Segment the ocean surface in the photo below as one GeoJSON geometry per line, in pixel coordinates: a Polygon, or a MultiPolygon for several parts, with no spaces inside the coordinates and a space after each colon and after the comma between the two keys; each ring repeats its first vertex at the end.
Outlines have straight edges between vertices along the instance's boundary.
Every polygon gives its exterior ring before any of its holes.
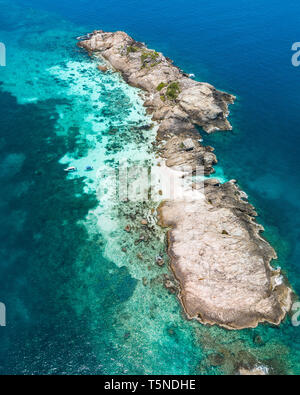
{"type": "Polygon", "coordinates": [[[6,45],[8,66],[0,68],[0,302],[5,303],[7,311],[7,327],[0,327],[0,374],[234,374],[240,366],[249,367],[258,366],[271,373],[300,374],[300,326],[293,326],[290,315],[279,327],[264,324],[252,330],[230,331],[215,327],[207,327],[186,319],[177,298],[164,287],[164,280],[171,275],[166,264],[162,269],[154,261],[161,254],[166,261],[164,231],[153,222],[147,231],[139,224],[142,218],[150,219],[157,206],[157,201],[120,203],[111,193],[112,177],[119,163],[154,165],[156,160],[151,148],[155,137],[155,129],[143,106],[139,91],[126,85],[117,73],[99,73],[94,61],[76,47],[76,37],[96,29],[111,31],[124,30],[150,47],[162,52],[188,73],[194,73],[197,80],[208,82],[237,96],[237,101],[230,109],[231,132],[203,135],[205,143],[214,146],[219,160],[217,171],[225,180],[236,178],[259,213],[259,221],[266,229],[264,235],[277,251],[279,259],[272,264],[281,267],[296,293],[300,295],[300,160],[300,68],[291,66],[292,44],[300,40],[299,23],[300,1],[290,0],[288,4],[278,0],[253,1],[237,0],[190,1],[84,0],[0,0],[0,41],[6,45]],[[79,169],[74,175],[67,175],[62,169],[72,164],[79,169]],[[129,223],[133,231],[128,235],[123,228],[129,223]],[[86,173],[86,165],[92,165],[95,170],[86,173]],[[142,234],[144,242],[136,241],[142,234]]]}

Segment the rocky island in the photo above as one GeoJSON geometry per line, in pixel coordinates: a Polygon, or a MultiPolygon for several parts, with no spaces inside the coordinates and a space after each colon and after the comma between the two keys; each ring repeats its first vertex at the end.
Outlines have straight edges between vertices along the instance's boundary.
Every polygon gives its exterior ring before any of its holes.
{"type": "MultiPolygon", "coordinates": [[[[204,181],[204,194],[199,181],[194,180],[191,186],[194,193],[187,198],[165,200],[159,207],[159,219],[161,226],[168,227],[168,250],[171,268],[180,285],[179,297],[188,318],[196,319],[205,324],[217,324],[229,329],[239,329],[257,326],[261,321],[279,325],[291,307],[292,292],[279,270],[272,268],[270,261],[277,258],[275,251],[261,235],[263,227],[255,222],[256,213],[254,208],[247,200],[246,194],[241,191],[234,180],[221,184],[217,179],[209,178],[204,181]]],[[[202,166],[206,175],[212,174],[217,160],[212,147],[204,146],[197,127],[208,133],[218,130],[230,130],[231,126],[227,119],[229,105],[236,99],[233,95],[219,91],[209,84],[196,81],[173,64],[171,60],[155,50],[148,49],[146,45],[133,39],[124,32],[104,32],[99,30],[79,39],[78,45],[88,51],[91,55],[101,58],[107,65],[98,67],[101,72],[106,72],[108,67],[120,72],[127,83],[146,92],[144,105],[154,121],[159,125],[157,133],[157,152],[167,168],[177,173],[182,178],[183,171],[188,164],[192,175],[197,167],[202,166]]]]}

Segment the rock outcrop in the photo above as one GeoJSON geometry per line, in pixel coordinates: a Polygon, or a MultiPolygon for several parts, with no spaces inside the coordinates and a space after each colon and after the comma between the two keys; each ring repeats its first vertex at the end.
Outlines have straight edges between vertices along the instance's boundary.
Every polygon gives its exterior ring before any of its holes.
{"type": "MultiPolygon", "coordinates": [[[[217,180],[210,179],[205,181],[204,190],[196,179],[191,185],[192,194],[188,192],[179,199],[166,200],[159,208],[160,225],[168,227],[168,248],[172,269],[180,285],[180,299],[188,317],[196,319],[205,324],[216,324],[231,329],[238,329],[257,326],[261,321],[279,325],[290,307],[292,291],[286,284],[279,270],[274,270],[269,263],[277,257],[275,251],[260,235],[263,228],[255,222],[256,211],[247,201],[246,196],[233,181],[222,184],[217,180]]],[[[127,83],[146,91],[145,105],[153,120],[159,124],[157,135],[158,152],[165,165],[161,171],[169,168],[177,172],[179,178],[185,177],[185,169],[189,166],[189,175],[194,174],[199,166],[203,166],[205,175],[212,174],[217,160],[212,147],[202,145],[202,140],[196,126],[200,127],[208,133],[218,130],[230,130],[231,126],[227,120],[229,104],[234,102],[235,96],[216,90],[212,85],[193,80],[162,54],[147,48],[145,44],[137,42],[123,32],[107,33],[100,30],[87,35],[78,45],[94,55],[106,61],[108,66],[120,72],[127,83]]]]}
{"type": "Polygon", "coordinates": [[[113,68],[121,73],[127,83],[133,86],[140,88],[149,93],[146,105],[153,112],[154,119],[161,120],[163,125],[165,123],[169,124],[173,122],[181,129],[181,122],[189,127],[193,124],[198,125],[208,132],[218,129],[223,130],[232,129],[226,118],[228,114],[228,105],[234,101],[234,96],[217,90],[211,84],[195,81],[190,78],[177,67],[173,65],[171,60],[156,51],[148,49],[145,44],[135,41],[124,32],[107,33],[102,31],[96,31],[92,34],[88,35],[88,39],[78,42],[79,46],[94,54],[99,53],[113,68]]]}
{"type": "Polygon", "coordinates": [[[165,202],[160,209],[160,219],[163,226],[172,227],[168,234],[169,242],[169,253],[172,269],[181,286],[181,292],[180,297],[188,318],[194,318],[205,324],[218,324],[229,329],[239,329],[251,327],[256,327],[258,323],[266,321],[275,324],[279,324],[291,306],[291,290],[281,280],[280,271],[272,269],[269,262],[277,257],[274,249],[259,235],[263,228],[255,222],[254,218],[256,214],[253,207],[243,199],[243,195],[233,181],[221,185],[217,180],[211,179],[206,181],[204,186],[205,194],[205,199],[199,198],[165,202]]]}

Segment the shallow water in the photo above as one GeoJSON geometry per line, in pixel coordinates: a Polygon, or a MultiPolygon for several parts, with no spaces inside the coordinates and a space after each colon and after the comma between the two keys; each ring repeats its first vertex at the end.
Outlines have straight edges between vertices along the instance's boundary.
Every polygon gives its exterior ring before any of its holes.
{"type": "Polygon", "coordinates": [[[7,305],[7,328],[0,328],[0,373],[95,373],[202,374],[233,373],[239,365],[265,365],[272,372],[299,373],[300,334],[298,328],[292,326],[289,318],[278,328],[262,325],[256,329],[233,332],[217,328],[209,328],[186,320],[176,296],[168,292],[163,285],[164,275],[170,275],[167,266],[160,268],[154,263],[157,255],[164,255],[164,232],[156,226],[152,213],[158,202],[119,202],[111,192],[111,172],[123,161],[153,165],[156,160],[150,147],[156,133],[142,105],[138,90],[128,87],[117,74],[97,72],[95,61],[76,48],[76,37],[95,28],[126,30],[136,38],[163,52],[188,72],[194,72],[198,80],[205,80],[238,95],[238,102],[230,109],[234,132],[204,136],[206,142],[214,146],[220,162],[216,173],[225,179],[236,178],[257,208],[266,230],[265,235],[279,253],[278,264],[283,267],[296,291],[300,289],[298,258],[299,220],[298,143],[297,128],[299,124],[298,70],[290,65],[290,41],[297,41],[294,11],[300,7],[292,0],[290,10],[284,10],[278,1],[273,2],[267,13],[258,4],[233,1],[226,5],[219,1],[209,4],[193,1],[183,14],[181,1],[146,3],[114,1],[109,9],[103,2],[79,1],[75,5],[66,0],[59,2],[1,1],[0,38],[7,45],[8,67],[0,69],[1,149],[0,233],[0,301],[7,305]],[[76,165],[78,172],[68,176],[62,170],[69,165],[76,165]],[[278,31],[274,26],[283,24],[282,12],[290,19],[284,30],[278,31]],[[147,217],[151,226],[146,230],[139,222],[147,217]],[[123,231],[128,222],[132,227],[131,234],[123,231]],[[146,242],[134,243],[141,235],[146,236],[146,242]],[[95,171],[85,172],[86,165],[92,165],[95,171]]]}

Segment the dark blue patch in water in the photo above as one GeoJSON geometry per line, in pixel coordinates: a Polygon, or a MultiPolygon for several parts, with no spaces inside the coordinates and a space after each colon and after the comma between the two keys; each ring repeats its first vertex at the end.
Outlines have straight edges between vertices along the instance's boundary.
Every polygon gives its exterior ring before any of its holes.
{"type": "MultiPolygon", "coordinates": [[[[8,164],[12,167],[1,177],[0,202],[0,300],[7,305],[7,327],[0,330],[0,373],[101,373],[101,367],[94,353],[94,340],[96,336],[107,339],[113,334],[110,310],[129,298],[135,287],[136,281],[131,278],[126,268],[118,268],[101,256],[101,235],[96,239],[88,237],[85,228],[78,223],[96,203],[94,196],[82,194],[83,184],[80,179],[67,181],[62,166],[57,162],[76,136],[70,136],[69,141],[56,137],[53,128],[55,119],[49,120],[55,102],[45,102],[36,104],[20,105],[9,94],[0,92],[0,106],[2,114],[0,158],[22,159],[22,168],[14,175],[18,162],[8,164]],[[90,267],[91,274],[86,279],[77,272],[90,267]],[[91,293],[95,299],[86,299],[91,293]]],[[[103,343],[102,355],[110,352],[110,346],[103,343]]]]}

